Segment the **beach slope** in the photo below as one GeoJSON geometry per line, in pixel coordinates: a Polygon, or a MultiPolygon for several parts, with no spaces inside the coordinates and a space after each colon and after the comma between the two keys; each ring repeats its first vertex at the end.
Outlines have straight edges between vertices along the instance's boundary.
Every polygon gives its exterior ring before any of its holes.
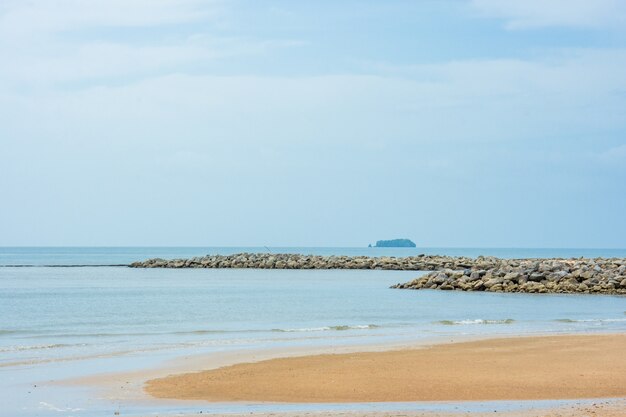
{"type": "Polygon", "coordinates": [[[626,334],[606,334],[508,338],[436,345],[419,349],[343,354],[331,354],[275,359],[252,363],[244,363],[213,370],[170,376],[148,381],[144,389],[153,396],[163,398],[220,401],[260,401],[317,403],[356,402],[503,400],[564,399],[626,397],[626,334]]]}

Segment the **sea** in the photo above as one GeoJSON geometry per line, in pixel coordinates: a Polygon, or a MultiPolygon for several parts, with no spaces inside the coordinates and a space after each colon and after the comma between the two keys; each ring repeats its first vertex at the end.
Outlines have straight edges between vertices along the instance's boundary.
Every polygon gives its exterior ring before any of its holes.
{"type": "MultiPolygon", "coordinates": [[[[130,262],[157,257],[164,259],[246,252],[294,253],[328,255],[407,256],[426,254],[520,258],[626,257],[626,249],[402,248],[146,247],[4,247],[0,249],[0,416],[102,416],[121,415],[132,416],[259,412],[329,410],[425,410],[434,408],[445,411],[458,410],[459,404],[398,403],[394,404],[202,404],[179,401],[150,403],[108,398],[98,387],[63,382],[113,372],[145,371],[194,355],[209,357],[232,352],[249,353],[276,350],[397,345],[480,337],[580,333],[626,332],[626,296],[517,294],[395,290],[389,286],[419,277],[422,271],[204,269],[136,269],[125,266],[130,262]]],[[[522,403],[487,402],[463,406],[469,411],[496,411],[526,406],[522,403]]]]}

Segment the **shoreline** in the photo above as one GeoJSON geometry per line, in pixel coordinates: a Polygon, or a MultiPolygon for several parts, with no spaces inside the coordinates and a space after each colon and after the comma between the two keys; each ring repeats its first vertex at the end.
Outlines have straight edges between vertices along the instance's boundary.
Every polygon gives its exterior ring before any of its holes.
{"type": "MultiPolygon", "coordinates": [[[[315,417],[451,417],[461,415],[476,417],[487,417],[495,414],[510,417],[589,417],[595,414],[605,417],[621,417],[626,415],[626,396],[619,398],[593,398],[577,399],[481,401],[429,401],[374,403],[370,402],[356,403],[294,403],[255,401],[213,402],[198,400],[155,398],[144,391],[144,385],[147,380],[210,369],[217,369],[243,363],[249,364],[279,358],[297,358],[328,354],[350,354],[358,352],[386,352],[392,350],[421,350],[443,344],[487,341],[495,339],[520,339],[503,334],[481,335],[474,334],[454,337],[437,337],[426,340],[391,343],[356,344],[339,346],[328,345],[313,347],[309,346],[230,350],[208,354],[204,353],[178,356],[145,368],[129,371],[102,373],[57,381],[54,385],[68,385],[90,389],[100,399],[116,404],[127,412],[133,411],[133,415],[146,416],[155,411],[168,415],[192,416],[200,414],[238,416],[250,415],[284,417],[308,416],[315,417]]],[[[592,338],[598,336],[626,335],[623,331],[616,333],[581,333],[592,338]]],[[[555,336],[550,332],[534,333],[532,337],[555,336]]],[[[564,336],[578,336],[580,332],[564,336]]]]}
{"type": "MultiPolygon", "coordinates": [[[[253,363],[269,360],[285,358],[295,358],[328,354],[348,354],[364,352],[385,352],[390,350],[423,349],[434,345],[472,341],[489,340],[495,335],[460,335],[452,337],[447,335],[444,336],[433,336],[423,340],[388,342],[383,343],[377,342],[336,345],[327,344],[316,346],[290,346],[267,348],[246,348],[210,353],[188,354],[165,360],[160,366],[130,371],[102,373],[59,381],[55,384],[74,386],[91,386],[98,387],[107,398],[118,400],[124,399],[158,401],[163,400],[149,395],[144,391],[144,384],[149,380],[179,374],[194,373],[199,371],[212,370],[244,363],[253,363]]],[[[495,337],[507,337],[506,334],[500,334],[495,337]]]]}
{"type": "Polygon", "coordinates": [[[487,411],[465,411],[456,406],[454,410],[446,411],[437,411],[437,407],[407,410],[371,411],[344,410],[330,411],[268,411],[237,413],[226,413],[214,412],[210,410],[191,413],[175,414],[179,417],[190,417],[202,414],[213,416],[246,417],[253,415],[259,417],[388,417],[457,417],[461,416],[478,417],[491,417],[495,415],[503,417],[624,417],[626,408],[626,400],[619,399],[617,400],[605,400],[575,401],[568,403],[551,406],[541,404],[521,408],[514,410],[504,410],[494,409],[487,411]]]}
{"type": "Polygon", "coordinates": [[[482,401],[569,400],[589,398],[626,398],[626,333],[543,336],[494,338],[438,344],[429,344],[397,350],[381,350],[269,358],[261,357],[212,369],[149,379],[145,386],[146,393],[158,399],[217,401],[249,401],[301,403],[402,402],[411,401],[482,401]]]}

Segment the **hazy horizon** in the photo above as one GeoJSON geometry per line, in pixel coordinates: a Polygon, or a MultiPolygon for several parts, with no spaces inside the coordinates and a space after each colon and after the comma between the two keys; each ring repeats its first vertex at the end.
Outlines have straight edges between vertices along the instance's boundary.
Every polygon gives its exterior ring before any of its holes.
{"type": "Polygon", "coordinates": [[[626,3],[612,0],[583,1],[493,0],[289,2],[285,1],[117,0],[28,2],[6,0],[0,9],[0,110],[0,246],[361,247],[380,239],[411,238],[419,247],[484,248],[626,248],[626,3]]]}
{"type": "Polygon", "coordinates": [[[421,249],[519,249],[523,250],[528,249],[563,249],[586,250],[584,249],[599,250],[605,249],[612,250],[626,250],[626,247],[587,247],[577,246],[569,247],[547,246],[543,247],[537,246],[432,246],[418,245],[415,247],[401,247],[397,246],[381,247],[376,247],[373,242],[370,247],[368,242],[364,245],[338,246],[334,245],[315,246],[293,245],[295,246],[272,245],[200,245],[155,245],[151,246],[133,245],[118,246],[102,245],[84,246],[68,245],[47,245],[43,246],[33,245],[2,245],[0,248],[6,249],[13,248],[23,249],[36,248],[43,248],[60,249],[67,248],[71,249],[76,248],[112,249],[121,248],[175,248],[220,249],[245,249],[247,248],[260,249],[266,248],[271,249],[291,249],[295,248],[310,249],[322,248],[335,249],[387,249],[391,250],[398,249],[403,249],[419,251],[421,249]]]}

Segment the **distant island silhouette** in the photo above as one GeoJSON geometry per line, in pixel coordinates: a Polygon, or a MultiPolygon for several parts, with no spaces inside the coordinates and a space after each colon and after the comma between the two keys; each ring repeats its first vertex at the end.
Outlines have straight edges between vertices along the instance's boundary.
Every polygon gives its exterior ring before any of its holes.
{"type": "MultiPolygon", "coordinates": [[[[409,239],[393,239],[391,240],[381,240],[377,241],[374,247],[416,247],[415,243],[409,239]]],[[[373,247],[370,243],[369,247],[373,247]]]]}

